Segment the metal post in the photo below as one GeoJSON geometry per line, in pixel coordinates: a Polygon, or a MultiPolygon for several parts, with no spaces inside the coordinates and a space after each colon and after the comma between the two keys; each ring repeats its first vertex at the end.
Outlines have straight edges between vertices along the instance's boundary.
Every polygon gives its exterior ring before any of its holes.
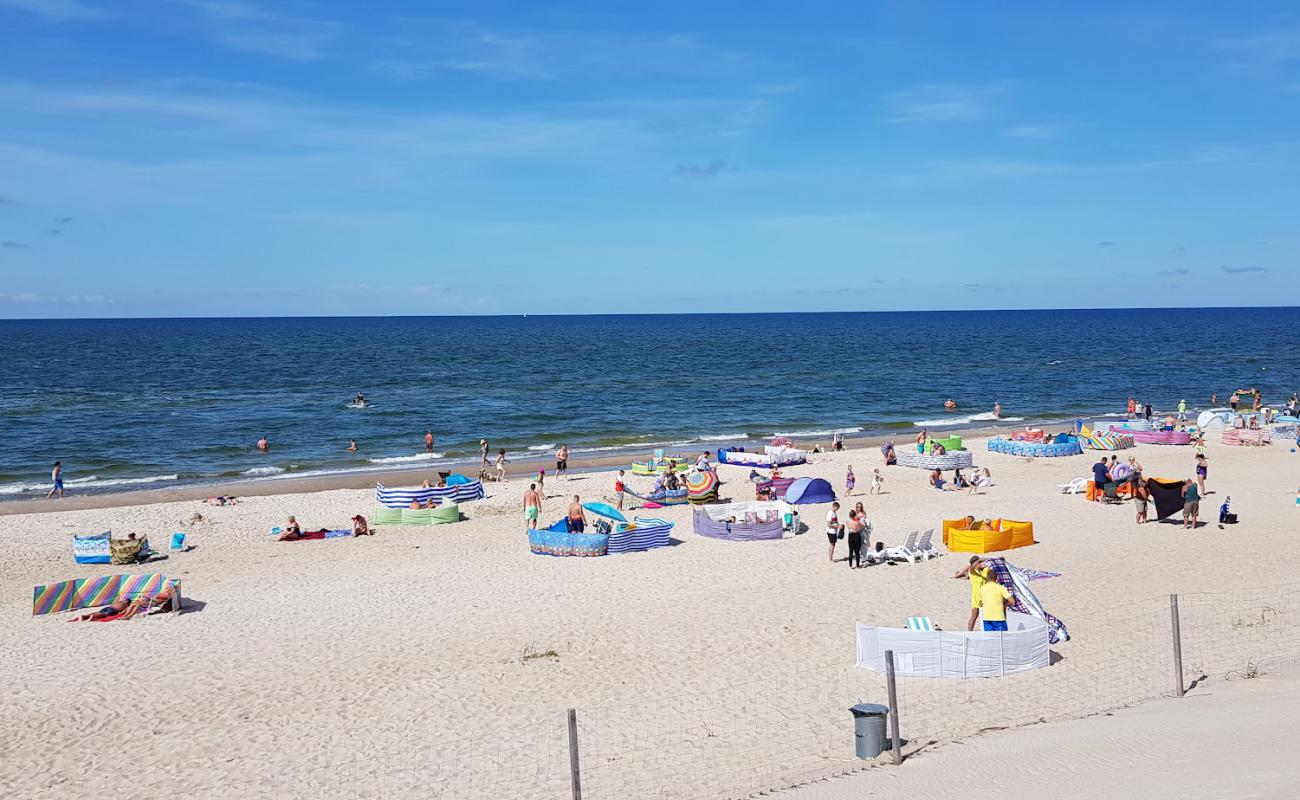
{"type": "Polygon", "coordinates": [[[1176,684],[1176,696],[1183,697],[1185,693],[1185,689],[1182,662],[1179,607],[1178,594],[1170,594],[1170,600],[1174,665],[1176,684]]]}
{"type": "Polygon", "coordinates": [[[894,657],[893,650],[886,650],[885,654],[888,694],[890,725],[890,732],[894,762],[897,765],[902,763],[901,746],[899,730],[899,713],[897,699],[894,657]]]}
{"type": "Polygon", "coordinates": [[[571,786],[573,800],[581,800],[582,794],[581,787],[578,744],[576,713],[575,708],[569,708],[567,713],[569,753],[571,786]]]}

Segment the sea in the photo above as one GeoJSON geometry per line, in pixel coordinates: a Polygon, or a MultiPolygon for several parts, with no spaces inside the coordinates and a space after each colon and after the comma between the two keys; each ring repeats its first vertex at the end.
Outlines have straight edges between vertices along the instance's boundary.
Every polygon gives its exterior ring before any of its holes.
{"type": "Polygon", "coordinates": [[[1268,403],[1280,404],[1300,386],[1300,308],[1244,308],[745,314],[433,317],[0,320],[0,500],[44,495],[52,462],[62,461],[69,491],[118,491],[198,483],[442,465],[477,457],[480,438],[514,458],[545,454],[566,442],[575,456],[666,448],[684,453],[779,435],[826,442],[835,433],[908,437],[914,429],[957,430],[991,423],[993,403],[1000,401],[1006,425],[1121,415],[1130,395],[1168,411],[1184,398],[1192,409],[1207,408],[1213,392],[1223,405],[1233,389],[1257,386],[1268,403]],[[359,391],[372,403],[367,409],[348,406],[359,391]],[[434,455],[423,452],[428,429],[437,437],[434,455]],[[263,435],[270,441],[269,453],[254,446],[263,435]]]}

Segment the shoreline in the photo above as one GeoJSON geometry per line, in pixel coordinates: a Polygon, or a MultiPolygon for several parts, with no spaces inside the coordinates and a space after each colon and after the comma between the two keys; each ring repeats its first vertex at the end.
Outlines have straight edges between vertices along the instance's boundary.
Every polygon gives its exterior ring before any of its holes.
{"type": "MultiPolygon", "coordinates": [[[[111,508],[205,499],[213,496],[262,497],[289,494],[324,492],[339,489],[367,489],[378,483],[395,486],[406,485],[447,470],[476,474],[481,462],[475,459],[442,463],[435,466],[346,471],[296,477],[232,478],[167,487],[112,490],[71,495],[60,499],[40,497],[0,499],[0,516],[111,508]]],[[[600,455],[570,456],[570,473],[603,472],[629,466],[632,460],[651,457],[652,450],[630,446],[627,450],[600,455]]],[[[986,437],[1017,428],[1062,424],[1059,420],[1025,420],[1012,423],[974,427],[946,426],[930,432],[962,435],[964,439],[986,437]]],[[[547,452],[511,460],[506,477],[507,482],[533,474],[538,465],[547,464],[548,476],[553,472],[553,456],[547,452]],[[531,469],[520,469],[529,464],[531,469]]],[[[844,434],[845,451],[875,449],[889,441],[910,441],[911,434],[905,439],[892,434],[844,434]]],[[[741,445],[748,447],[764,444],[753,440],[707,442],[712,457],[719,448],[741,445]]],[[[795,442],[809,448],[821,444],[828,450],[830,442],[811,438],[795,442]]],[[[693,456],[698,450],[682,448],[684,455],[693,456]]]]}

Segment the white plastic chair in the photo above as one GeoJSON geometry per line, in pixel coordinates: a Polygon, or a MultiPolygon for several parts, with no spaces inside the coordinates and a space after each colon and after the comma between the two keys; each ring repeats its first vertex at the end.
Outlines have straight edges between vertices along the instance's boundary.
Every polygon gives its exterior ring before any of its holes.
{"type": "Polygon", "coordinates": [[[909,533],[904,544],[900,546],[886,548],[883,552],[882,556],[883,560],[903,560],[913,563],[917,557],[915,551],[918,535],[918,531],[913,530],[909,533]]]}
{"type": "Polygon", "coordinates": [[[1087,490],[1088,478],[1077,478],[1066,484],[1058,484],[1057,487],[1061,490],[1063,494],[1076,494],[1083,493],[1087,490]]]}
{"type": "Polygon", "coordinates": [[[937,558],[940,554],[932,542],[935,529],[931,528],[924,531],[916,545],[913,551],[922,561],[931,558],[937,558]]]}

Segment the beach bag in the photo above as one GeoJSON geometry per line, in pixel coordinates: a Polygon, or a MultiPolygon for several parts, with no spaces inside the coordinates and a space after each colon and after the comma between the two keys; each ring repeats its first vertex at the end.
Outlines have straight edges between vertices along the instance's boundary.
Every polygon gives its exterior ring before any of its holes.
{"type": "Polygon", "coordinates": [[[1238,520],[1238,514],[1230,512],[1223,515],[1221,521],[1225,524],[1237,524],[1238,520]]]}

